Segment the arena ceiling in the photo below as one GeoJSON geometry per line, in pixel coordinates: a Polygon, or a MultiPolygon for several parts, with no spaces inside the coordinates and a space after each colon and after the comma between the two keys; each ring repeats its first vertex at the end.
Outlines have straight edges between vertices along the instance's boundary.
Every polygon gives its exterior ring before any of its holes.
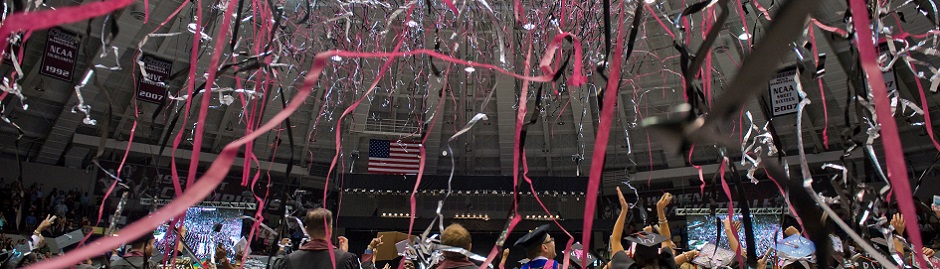
{"type": "MultiPolygon", "coordinates": [[[[9,95],[3,102],[5,116],[22,129],[0,122],[0,152],[29,161],[85,168],[98,153],[102,132],[107,136],[103,159],[120,160],[132,135],[131,160],[149,160],[166,167],[170,156],[169,146],[160,154],[160,146],[182,132],[179,161],[188,162],[196,124],[205,128],[201,162],[209,162],[228,143],[245,135],[248,121],[265,122],[281,110],[285,96],[293,96],[315,53],[332,48],[368,51],[389,51],[398,39],[394,32],[409,26],[396,11],[407,3],[399,1],[307,1],[314,7],[308,21],[297,24],[305,14],[304,1],[291,0],[270,2],[283,11],[284,23],[275,39],[280,49],[267,72],[251,73],[222,72],[215,87],[250,89],[269,82],[263,96],[244,104],[237,94],[229,105],[222,102],[230,96],[212,94],[206,120],[193,124],[201,105],[194,101],[187,121],[173,119],[185,112],[185,102],[170,101],[163,106],[135,101],[136,55],[139,51],[172,61],[174,78],[167,82],[171,95],[186,94],[193,36],[196,1],[165,1],[138,2],[109,16],[62,26],[83,36],[71,82],[40,74],[47,31],[33,32],[24,50],[22,86],[25,102],[9,95]],[[97,125],[83,124],[84,114],[72,112],[79,101],[74,88],[89,70],[94,70],[93,78],[80,90],[97,125]],[[376,36],[388,22],[393,33],[376,36]],[[155,37],[139,42],[153,32],[173,35],[155,37]],[[110,39],[118,54],[101,40],[110,39]]],[[[343,172],[366,173],[369,139],[416,140],[426,135],[427,163],[426,174],[447,175],[453,164],[458,175],[512,175],[517,110],[521,81],[484,69],[469,72],[464,67],[422,57],[406,57],[396,60],[371,94],[342,121],[340,168],[343,172]],[[452,142],[447,141],[479,112],[489,117],[452,142]],[[446,80],[431,78],[429,61],[449,74],[446,80]],[[437,120],[432,130],[420,122],[437,120]],[[450,147],[453,158],[441,154],[450,147]]],[[[689,157],[667,154],[668,146],[640,126],[642,119],[664,114],[683,101],[678,52],[659,21],[675,18],[691,1],[652,1],[641,25],[633,56],[625,62],[603,177],[608,187],[625,180],[692,178],[690,164],[707,165],[711,174],[719,161],[718,148],[698,146],[689,157]]],[[[565,83],[529,83],[528,110],[534,110],[537,89],[543,86],[538,122],[528,127],[526,150],[529,176],[585,176],[591,164],[599,115],[596,91],[606,85],[594,69],[603,55],[598,42],[597,21],[581,26],[587,28],[584,65],[590,74],[587,86],[571,87],[565,83]]],[[[284,173],[287,162],[294,160],[293,177],[321,183],[335,154],[337,123],[344,109],[360,98],[377,75],[383,59],[362,60],[342,57],[333,64],[302,107],[289,118],[295,146],[290,150],[286,127],[260,137],[252,150],[260,162],[252,165],[284,173]]],[[[447,54],[473,62],[495,64],[522,75],[529,26],[513,22],[512,1],[490,1],[495,17],[489,18],[479,1],[456,1],[467,14],[455,19],[443,3],[431,3],[436,13],[419,8],[415,14],[417,30],[405,38],[404,50],[434,47],[435,37],[457,47],[447,54]],[[504,64],[494,55],[501,32],[507,43],[518,44],[504,64]],[[440,25],[433,16],[447,16],[448,25],[440,25]]],[[[809,73],[801,76],[802,84],[812,102],[802,120],[803,144],[814,163],[837,161],[847,145],[842,142],[850,87],[865,88],[861,76],[849,72],[857,64],[852,42],[817,28],[814,32],[818,52],[826,54],[822,90],[809,73]],[[824,92],[828,118],[820,95],[824,92]]],[[[734,0],[727,7],[732,11],[711,51],[713,96],[719,96],[751,49],[749,42],[760,42],[765,29],[772,21],[762,18],[753,1],[775,13],[781,5],[779,0],[744,0],[741,15],[734,0]],[[752,37],[743,36],[745,26],[752,37]]],[[[241,8],[241,24],[235,51],[214,52],[215,40],[205,38],[197,55],[195,85],[204,84],[210,56],[222,53],[223,64],[246,60],[264,50],[258,29],[272,22],[252,17],[265,17],[261,1],[247,1],[241,8]]],[[[933,163],[933,147],[919,116],[899,117],[900,131],[910,170],[920,172],[933,163]]],[[[884,16],[884,23],[899,24],[910,33],[923,33],[936,27],[912,5],[894,1],[905,21],[896,21],[897,16],[884,16]]],[[[822,24],[846,29],[844,1],[821,1],[813,17],[822,24]]],[[[773,118],[783,152],[794,157],[797,147],[795,114],[773,118]]],[[[202,1],[204,34],[216,36],[224,7],[237,1],[202,1]]],[[[766,68],[780,69],[800,63],[815,67],[812,51],[800,39],[782,62],[766,63],[766,68]]],[[[900,64],[895,65],[901,97],[921,104],[913,73],[900,64]]],[[[753,122],[760,127],[768,120],[758,100],[753,100],[741,111],[753,114],[753,122]]],[[[558,21],[534,6],[528,14],[540,30],[558,21]]],[[[690,47],[697,47],[702,42],[701,14],[692,15],[690,47]]],[[[550,32],[536,30],[534,58],[541,57],[550,32]]],[[[41,9],[79,5],[81,1],[48,0],[41,9]]],[[[935,113],[940,98],[929,92],[926,111],[935,113]]],[[[729,136],[741,136],[740,127],[725,126],[729,136]]],[[[936,67],[938,57],[918,57],[936,67]]],[[[14,67],[5,63],[0,70],[9,75],[14,67]]],[[[537,6],[547,2],[523,1],[522,5],[537,6]]],[[[728,153],[739,161],[739,148],[728,153]]],[[[622,3],[613,0],[614,11],[622,3]]],[[[849,118],[858,112],[849,108],[849,118]]]]}

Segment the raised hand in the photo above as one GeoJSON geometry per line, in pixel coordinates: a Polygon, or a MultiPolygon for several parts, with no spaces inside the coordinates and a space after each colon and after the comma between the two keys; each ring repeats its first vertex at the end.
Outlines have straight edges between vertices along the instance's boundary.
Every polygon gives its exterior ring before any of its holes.
{"type": "Polygon", "coordinates": [[[376,248],[382,244],[383,244],[382,239],[382,237],[385,235],[379,235],[379,237],[373,238],[369,244],[367,248],[367,249],[371,250],[375,250],[376,248]]]}
{"type": "Polygon", "coordinates": [[[56,216],[51,215],[47,215],[46,219],[45,219],[37,226],[36,231],[37,233],[42,231],[51,226],[56,218],[56,216]]]}
{"type": "Polygon", "coordinates": [[[510,249],[508,248],[507,248],[503,251],[500,263],[498,268],[503,269],[507,260],[509,256],[510,249]]]}
{"type": "Polygon", "coordinates": [[[620,205],[622,210],[626,210],[629,206],[624,197],[620,189],[620,187],[618,187],[616,188],[620,205]]]}
{"type": "Polygon", "coordinates": [[[735,232],[739,231],[739,230],[741,226],[741,222],[739,221],[733,221],[729,218],[728,218],[721,220],[724,225],[725,229],[727,229],[731,230],[735,232]]]}
{"type": "Polygon", "coordinates": [[[892,217],[890,224],[896,230],[898,235],[902,235],[904,234],[905,226],[905,221],[903,217],[900,213],[895,213],[892,217]]]}
{"type": "Polygon", "coordinates": [[[339,244],[339,248],[343,250],[348,252],[348,244],[349,242],[347,238],[343,236],[339,236],[338,239],[339,244]]]}
{"type": "Polygon", "coordinates": [[[656,205],[658,210],[662,211],[663,210],[670,204],[673,199],[673,195],[672,194],[667,192],[668,193],[663,194],[663,195],[656,205]]]}
{"type": "Polygon", "coordinates": [[[766,269],[767,262],[772,253],[773,248],[768,248],[767,252],[757,261],[757,268],[755,269],[766,269]]]}

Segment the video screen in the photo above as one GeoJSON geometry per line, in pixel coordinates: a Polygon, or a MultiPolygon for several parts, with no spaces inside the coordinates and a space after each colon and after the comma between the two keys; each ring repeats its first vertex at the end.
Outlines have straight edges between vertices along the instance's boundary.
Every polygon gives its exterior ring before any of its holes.
{"type": "MultiPolygon", "coordinates": [[[[722,226],[721,221],[716,222],[715,218],[711,216],[687,216],[687,243],[690,248],[697,249],[707,243],[715,244],[716,235],[720,230],[721,234],[721,239],[716,245],[726,249],[730,249],[727,237],[722,226]]],[[[773,247],[775,241],[783,238],[778,216],[774,215],[757,215],[751,217],[753,231],[755,236],[754,240],[757,245],[756,254],[761,255],[769,248],[773,247]]],[[[744,228],[742,222],[742,227],[738,231],[738,237],[743,248],[748,247],[744,239],[744,228]]],[[[722,221],[728,217],[725,213],[717,216],[722,221]]],[[[742,215],[734,215],[734,220],[742,220],[742,215]]]]}
{"type": "MultiPolygon", "coordinates": [[[[234,257],[233,246],[239,241],[242,236],[242,219],[235,219],[243,214],[242,210],[238,209],[223,209],[208,207],[191,207],[187,211],[184,223],[187,230],[185,237],[183,240],[192,251],[195,256],[201,260],[209,259],[215,252],[215,247],[220,243],[228,249],[230,258],[234,257]],[[215,232],[214,228],[218,224],[222,225],[219,232],[215,232]]],[[[173,243],[176,239],[175,233],[167,233],[168,225],[162,225],[155,233],[155,239],[156,251],[162,254],[166,248],[171,250],[173,243]]]]}

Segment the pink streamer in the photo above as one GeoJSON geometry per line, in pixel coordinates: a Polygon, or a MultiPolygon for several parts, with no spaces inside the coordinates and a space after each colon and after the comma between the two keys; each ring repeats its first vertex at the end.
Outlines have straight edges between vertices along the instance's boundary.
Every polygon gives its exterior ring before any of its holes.
{"type": "MultiPolygon", "coordinates": [[[[821,102],[823,107],[824,113],[824,128],[822,134],[825,149],[829,149],[828,129],[829,125],[827,104],[823,85],[822,77],[816,78],[821,96],[821,102]]],[[[819,57],[818,48],[816,45],[816,41],[814,33],[814,29],[811,25],[808,30],[808,34],[810,37],[810,42],[813,48],[813,53],[814,59],[818,67],[820,58],[819,57]]],[[[937,148],[940,150],[940,147],[937,148]]]]}
{"type": "Polygon", "coordinates": [[[170,203],[140,220],[125,227],[119,235],[102,238],[93,242],[89,246],[74,250],[62,256],[37,263],[27,268],[61,268],[70,266],[90,257],[99,255],[102,250],[113,249],[125,243],[151,232],[164,222],[182,214],[190,207],[198,203],[215,190],[231,168],[240,147],[277,127],[303,104],[329,61],[329,58],[335,55],[351,58],[387,58],[422,55],[426,55],[452,63],[488,69],[526,81],[547,82],[552,80],[551,74],[534,77],[518,75],[492,65],[466,61],[458,59],[429,50],[418,50],[403,52],[371,53],[334,50],[317,54],[312,67],[308,72],[303,84],[297,88],[298,92],[284,109],[255,131],[226,145],[217,158],[202,177],[170,203]]]}
{"type": "MultiPolygon", "coordinates": [[[[733,219],[734,214],[733,197],[731,193],[730,188],[725,179],[725,174],[727,165],[729,165],[729,161],[726,156],[722,161],[719,171],[721,183],[723,189],[725,194],[728,199],[728,208],[727,217],[730,224],[733,219]]],[[[745,263],[744,262],[741,251],[741,247],[734,249],[737,259],[738,259],[740,268],[744,268],[745,263]]],[[[731,235],[739,242],[740,247],[740,240],[737,234],[737,230],[732,227],[726,227],[735,232],[731,235]]],[[[745,203],[748,201],[741,201],[745,203]]],[[[753,247],[752,245],[747,247],[753,247]]]]}
{"type": "Polygon", "coordinates": [[[621,6],[620,16],[621,20],[618,29],[618,35],[612,59],[609,79],[604,92],[604,105],[601,110],[599,123],[597,131],[595,147],[593,154],[591,167],[587,189],[587,196],[585,201],[584,220],[582,236],[583,249],[590,249],[591,237],[591,232],[593,224],[598,192],[610,134],[611,126],[613,122],[613,110],[617,100],[622,64],[622,57],[624,45],[624,37],[623,24],[625,20],[623,2],[621,6]]]}
{"type": "Polygon", "coordinates": [[[820,22],[814,18],[810,18],[811,22],[818,27],[823,30],[837,34],[844,37],[848,37],[849,33],[846,31],[842,29],[835,27],[826,25],[820,22]]]}
{"type": "MultiPolygon", "coordinates": [[[[850,0],[850,5],[853,16],[853,21],[856,31],[856,42],[860,58],[860,63],[867,77],[874,100],[875,109],[881,126],[881,133],[885,155],[888,176],[897,199],[899,209],[906,219],[916,219],[917,214],[914,207],[909,180],[896,122],[893,118],[887,92],[877,59],[871,29],[871,22],[869,18],[866,1],[862,0],[850,0]]],[[[922,249],[923,245],[920,231],[916,221],[905,223],[911,240],[917,250],[922,249]]],[[[915,255],[918,266],[927,265],[922,255],[915,255]]]]}
{"type": "MultiPolygon", "coordinates": [[[[934,134],[932,122],[930,118],[930,110],[928,109],[927,100],[922,84],[919,78],[915,76],[914,80],[920,97],[921,106],[924,110],[925,128],[930,138],[932,143],[937,150],[940,151],[940,143],[938,143],[934,134]]],[[[908,33],[904,31],[903,27],[900,22],[897,18],[896,12],[894,15],[896,19],[897,25],[902,35],[908,35],[908,33]]],[[[909,64],[911,71],[916,75],[918,71],[914,65],[909,64]]]]}

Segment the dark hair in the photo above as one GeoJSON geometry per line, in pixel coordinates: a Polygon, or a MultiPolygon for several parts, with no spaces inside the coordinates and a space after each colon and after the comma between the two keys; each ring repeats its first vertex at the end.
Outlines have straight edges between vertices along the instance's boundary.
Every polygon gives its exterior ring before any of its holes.
{"type": "Polygon", "coordinates": [[[534,244],[525,249],[525,251],[527,258],[532,259],[536,258],[542,251],[541,247],[544,245],[545,238],[549,237],[548,236],[547,234],[546,236],[542,238],[540,242],[538,244],[534,244]]]}

